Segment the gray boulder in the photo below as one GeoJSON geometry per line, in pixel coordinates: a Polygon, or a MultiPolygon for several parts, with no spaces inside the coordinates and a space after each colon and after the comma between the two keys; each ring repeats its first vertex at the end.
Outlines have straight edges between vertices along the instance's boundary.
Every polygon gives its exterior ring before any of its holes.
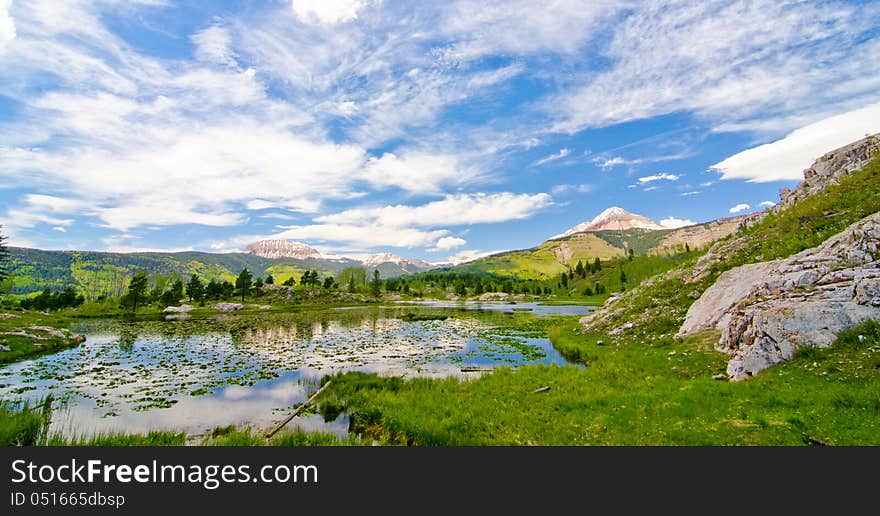
{"type": "Polygon", "coordinates": [[[780,362],[791,358],[799,347],[828,347],[840,331],[867,319],[880,317],[880,214],[874,214],[854,224],[815,248],[809,249],[785,259],[746,265],[727,271],[691,306],[677,337],[684,337],[705,330],[714,329],[722,331],[716,348],[731,355],[727,371],[731,378],[742,379],[780,362]]]}

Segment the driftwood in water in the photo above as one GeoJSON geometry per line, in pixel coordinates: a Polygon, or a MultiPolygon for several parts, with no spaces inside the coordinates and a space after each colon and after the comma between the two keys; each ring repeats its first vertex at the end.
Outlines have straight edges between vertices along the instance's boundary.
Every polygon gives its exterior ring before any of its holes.
{"type": "Polygon", "coordinates": [[[328,380],[325,384],[297,408],[283,421],[274,429],[266,435],[266,438],[270,438],[287,424],[307,406],[322,392],[329,386],[332,380],[328,380]]]}

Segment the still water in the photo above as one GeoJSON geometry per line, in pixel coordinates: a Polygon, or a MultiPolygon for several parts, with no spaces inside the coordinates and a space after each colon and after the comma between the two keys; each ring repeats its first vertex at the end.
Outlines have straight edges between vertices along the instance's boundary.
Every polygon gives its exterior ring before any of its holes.
{"type": "MultiPolygon", "coordinates": [[[[283,314],[229,315],[197,320],[129,322],[109,320],[80,322],[71,329],[88,337],[83,346],[0,368],[0,399],[40,398],[50,393],[64,402],[53,416],[52,430],[81,435],[110,431],[145,432],[154,429],[185,430],[189,435],[232,424],[265,429],[281,419],[318,386],[323,375],[342,371],[357,370],[387,375],[467,378],[492,367],[542,363],[564,365],[568,363],[530,321],[545,315],[575,315],[589,312],[589,307],[515,305],[524,310],[513,313],[505,303],[482,303],[478,306],[442,305],[317,310],[283,314]]],[[[297,417],[294,423],[306,430],[324,430],[344,435],[348,424],[345,415],[330,423],[317,415],[297,417]]]]}

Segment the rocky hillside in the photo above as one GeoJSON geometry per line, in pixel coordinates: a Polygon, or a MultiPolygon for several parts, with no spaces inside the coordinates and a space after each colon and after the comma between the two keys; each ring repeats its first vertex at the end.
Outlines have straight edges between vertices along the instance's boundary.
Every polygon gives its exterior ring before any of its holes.
{"type": "Polygon", "coordinates": [[[727,373],[734,380],[743,379],[784,360],[791,359],[799,347],[828,347],[838,332],[868,319],[880,319],[880,214],[873,214],[863,219],[814,248],[808,249],[788,258],[743,265],[727,271],[691,306],[677,337],[681,338],[712,329],[722,331],[716,348],[732,356],[727,373]]]}
{"type": "Polygon", "coordinates": [[[610,299],[603,308],[582,319],[584,330],[618,344],[648,344],[676,337],[699,342],[708,339],[714,347],[731,355],[727,372],[730,379],[743,379],[794,355],[798,348],[828,346],[838,332],[864,319],[880,319],[880,271],[877,264],[880,241],[880,167],[876,137],[870,137],[821,157],[805,174],[807,180],[785,196],[772,215],[742,226],[736,233],[719,242],[697,261],[645,281],[639,287],[610,299]],[[873,161],[864,158],[874,152],[873,161]]]}
{"type": "Polygon", "coordinates": [[[245,254],[251,254],[265,258],[273,259],[280,258],[293,258],[302,260],[310,258],[318,259],[322,259],[323,255],[316,249],[306,244],[285,240],[264,240],[248,245],[242,252],[245,254]]]}

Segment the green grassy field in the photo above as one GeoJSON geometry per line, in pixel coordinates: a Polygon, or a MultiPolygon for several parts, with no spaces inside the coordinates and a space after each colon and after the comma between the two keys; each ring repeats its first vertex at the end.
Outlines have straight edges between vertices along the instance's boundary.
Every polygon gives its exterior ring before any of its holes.
{"type": "Polygon", "coordinates": [[[712,380],[712,375],[724,371],[726,357],[711,349],[712,335],[676,343],[667,338],[644,346],[599,346],[594,339],[576,333],[573,326],[552,331],[555,346],[569,355],[578,355],[588,368],[532,366],[513,371],[502,369],[474,381],[381,378],[352,372],[336,379],[333,393],[322,403],[338,411],[340,406],[350,410],[354,429],[369,437],[410,445],[799,445],[803,444],[880,445],[880,325],[873,322],[844,334],[832,348],[808,352],[745,383],[712,380]],[[870,337],[859,343],[859,333],[870,337]],[[547,392],[534,392],[549,386],[547,392]]]}

